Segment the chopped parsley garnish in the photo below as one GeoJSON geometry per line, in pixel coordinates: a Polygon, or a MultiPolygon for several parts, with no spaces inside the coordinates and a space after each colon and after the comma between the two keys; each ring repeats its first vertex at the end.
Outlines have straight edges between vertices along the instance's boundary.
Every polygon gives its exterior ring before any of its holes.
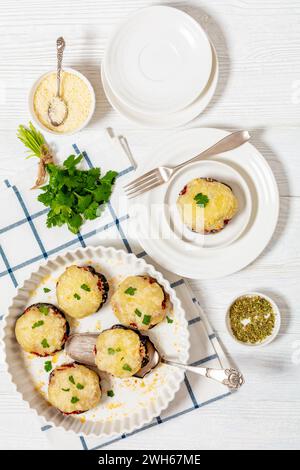
{"type": "Polygon", "coordinates": [[[61,390],[65,392],[71,391],[70,390],[70,388],[62,388],[61,390]]]}
{"type": "Polygon", "coordinates": [[[44,305],[40,305],[38,308],[41,313],[47,316],[49,313],[49,307],[48,307],[44,305]]]}
{"type": "Polygon", "coordinates": [[[107,350],[109,355],[112,355],[116,353],[114,352],[116,352],[114,348],[109,347],[107,350]]]}
{"type": "Polygon", "coordinates": [[[80,399],[76,396],[72,396],[71,401],[72,404],[74,404],[78,402],[79,400],[80,399]]]}
{"type": "Polygon", "coordinates": [[[82,298],[76,293],[75,292],[74,297],[75,299],[79,300],[82,298]]]}
{"type": "Polygon", "coordinates": [[[69,377],[69,381],[73,384],[75,385],[75,381],[73,376],[71,374],[69,377]]]}
{"type": "Polygon", "coordinates": [[[151,320],[151,315],[144,315],[142,323],[146,325],[149,325],[151,320]]]}
{"type": "Polygon", "coordinates": [[[134,295],[136,290],[137,290],[137,288],[129,287],[124,291],[125,293],[125,294],[133,296],[134,295]]]}
{"type": "Polygon", "coordinates": [[[45,338],[41,341],[41,345],[44,347],[42,348],[49,348],[50,346],[48,343],[46,338],[45,338]]]}
{"type": "Polygon", "coordinates": [[[86,290],[84,291],[90,292],[91,291],[90,287],[86,284],[82,284],[81,287],[81,289],[86,290]]]}
{"type": "Polygon", "coordinates": [[[52,290],[50,289],[45,287],[44,289],[43,287],[43,291],[46,293],[50,292],[52,290]]]}
{"type": "Polygon", "coordinates": [[[122,368],[124,370],[131,372],[132,370],[132,369],[128,364],[124,364],[122,368]]]}
{"type": "Polygon", "coordinates": [[[40,320],[36,322],[32,325],[32,329],[42,326],[44,323],[44,321],[42,320],[40,320]]]}
{"type": "Polygon", "coordinates": [[[196,200],[197,205],[204,207],[208,204],[209,200],[208,196],[201,193],[198,193],[194,198],[195,202],[196,200]]]}
{"type": "Polygon", "coordinates": [[[44,369],[46,372],[50,372],[52,369],[52,362],[50,361],[45,361],[44,365],[44,369]]]}
{"type": "Polygon", "coordinates": [[[166,319],[167,317],[167,323],[173,323],[174,320],[167,316],[166,319]]]}
{"type": "Polygon", "coordinates": [[[107,392],[107,396],[112,397],[114,396],[114,391],[112,390],[108,390],[107,392]]]}
{"type": "Polygon", "coordinates": [[[136,307],[135,312],[135,314],[139,317],[143,316],[142,315],[142,312],[138,309],[136,307]]]}
{"type": "Polygon", "coordinates": [[[76,388],[80,390],[84,389],[84,385],[80,384],[82,383],[77,383],[76,386],[76,388]]]}

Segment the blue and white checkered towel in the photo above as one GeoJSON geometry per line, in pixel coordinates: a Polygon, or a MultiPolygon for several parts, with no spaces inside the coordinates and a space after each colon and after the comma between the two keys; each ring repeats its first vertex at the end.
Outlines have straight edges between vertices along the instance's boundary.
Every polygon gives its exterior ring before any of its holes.
{"type": "MultiPolygon", "coordinates": [[[[4,181],[0,190],[1,207],[7,209],[1,212],[0,231],[0,291],[6,295],[1,297],[0,319],[6,312],[16,289],[44,259],[77,247],[89,245],[111,245],[134,253],[139,257],[145,257],[148,262],[155,265],[134,239],[128,239],[126,235],[126,227],[128,216],[126,208],[122,208],[122,188],[127,177],[133,177],[134,165],[128,153],[117,137],[112,138],[107,131],[87,132],[76,136],[76,142],[70,137],[61,138],[57,141],[58,147],[56,154],[60,163],[71,153],[82,153],[84,157],[83,167],[100,166],[104,172],[112,168],[120,173],[112,198],[100,219],[85,222],[79,235],[74,235],[64,227],[48,229],[45,223],[48,210],[36,199],[38,192],[29,189],[35,178],[36,167],[34,164],[21,175],[17,174],[4,181]]],[[[186,281],[156,266],[176,290],[186,312],[191,337],[190,362],[193,366],[203,364],[212,367],[228,366],[225,356],[215,335],[211,329],[199,304],[186,281]]],[[[173,402],[161,415],[139,430],[134,431],[131,435],[154,426],[158,426],[177,417],[220,399],[230,394],[224,386],[193,374],[186,374],[185,379],[173,402]]],[[[99,449],[130,435],[111,438],[79,437],[51,427],[43,423],[42,431],[46,431],[55,448],[71,449],[99,449]]]]}

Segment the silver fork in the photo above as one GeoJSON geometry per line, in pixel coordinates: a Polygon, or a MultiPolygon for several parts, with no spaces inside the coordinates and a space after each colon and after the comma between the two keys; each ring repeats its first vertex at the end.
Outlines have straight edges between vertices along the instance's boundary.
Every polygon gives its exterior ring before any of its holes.
{"type": "Polygon", "coordinates": [[[250,139],[250,135],[248,131],[236,131],[223,138],[215,144],[191,159],[180,164],[174,167],[163,166],[153,169],[124,186],[125,193],[129,199],[133,198],[169,181],[174,174],[179,170],[190,163],[195,162],[203,158],[226,152],[237,148],[250,139]]]}

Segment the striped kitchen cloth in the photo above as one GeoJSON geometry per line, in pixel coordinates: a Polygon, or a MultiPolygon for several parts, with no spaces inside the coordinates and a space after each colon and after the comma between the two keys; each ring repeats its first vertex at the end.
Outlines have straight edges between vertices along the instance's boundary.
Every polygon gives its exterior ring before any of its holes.
{"type": "MultiPolygon", "coordinates": [[[[93,221],[88,221],[84,224],[80,233],[74,235],[64,227],[48,229],[45,223],[48,210],[36,198],[37,192],[29,189],[35,178],[36,166],[32,166],[21,175],[17,173],[4,181],[0,193],[2,211],[0,225],[0,292],[7,294],[1,296],[0,320],[5,314],[17,288],[44,259],[81,246],[102,244],[108,246],[114,246],[136,254],[155,266],[170,282],[175,289],[186,313],[189,327],[191,344],[189,362],[193,365],[203,365],[211,367],[228,367],[228,363],[220,345],[187,281],[171,273],[167,272],[153,262],[141,248],[135,239],[128,238],[127,231],[128,215],[122,188],[127,178],[132,177],[135,166],[124,141],[112,136],[105,129],[98,132],[90,131],[77,135],[75,143],[72,137],[64,137],[59,139],[56,153],[59,163],[71,153],[84,155],[83,167],[89,168],[100,166],[104,172],[112,168],[120,173],[111,199],[101,217],[93,221]]],[[[161,426],[165,423],[178,417],[229,395],[228,389],[222,385],[193,374],[186,373],[183,383],[174,400],[162,414],[141,428],[129,434],[110,438],[101,438],[78,436],[53,428],[45,423],[41,424],[41,430],[46,432],[54,448],[71,449],[95,449],[106,448],[109,444],[128,437],[154,426],[161,426]]]]}

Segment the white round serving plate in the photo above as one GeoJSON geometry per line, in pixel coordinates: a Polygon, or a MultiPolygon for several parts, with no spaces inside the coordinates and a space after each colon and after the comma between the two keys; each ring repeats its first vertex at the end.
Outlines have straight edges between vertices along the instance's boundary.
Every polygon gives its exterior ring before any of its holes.
{"type": "Polygon", "coordinates": [[[167,129],[181,126],[191,121],[204,111],[211,100],[215,92],[219,75],[219,69],[217,56],[213,45],[211,43],[212,55],[212,64],[211,73],[207,84],[202,92],[195,100],[183,109],[174,113],[162,113],[158,115],[149,114],[139,111],[135,111],[119,100],[107,82],[105,68],[102,62],[101,69],[101,75],[103,88],[106,96],[112,107],[118,112],[132,122],[140,126],[159,129],[167,129]]]}
{"type": "MultiPolygon", "coordinates": [[[[233,273],[240,270],[256,259],[270,241],[277,223],[279,210],[279,195],[277,185],[273,174],[267,162],[254,146],[247,143],[237,149],[213,157],[213,160],[224,163],[237,171],[245,181],[251,194],[252,208],[249,222],[241,235],[232,244],[216,249],[207,249],[188,243],[184,243],[175,236],[170,236],[170,229],[165,220],[163,203],[166,198],[166,193],[173,182],[162,185],[131,200],[130,212],[133,219],[134,229],[144,250],[163,267],[179,275],[195,279],[208,279],[219,278],[233,273]]],[[[151,150],[151,156],[148,160],[149,164],[137,173],[136,177],[160,165],[176,165],[193,157],[229,134],[226,130],[207,128],[195,128],[176,133],[157,148],[151,150]]],[[[217,234],[205,235],[213,237],[217,234]]]]}
{"type": "Polygon", "coordinates": [[[143,260],[121,250],[99,246],[82,248],[60,255],[42,264],[18,290],[4,322],[4,346],[7,369],[13,383],[25,402],[41,417],[54,426],[70,431],[86,435],[107,436],[133,431],[158,416],[174,397],[184,377],[184,371],[161,363],[143,379],[134,378],[118,379],[100,372],[101,380],[102,396],[100,404],[95,408],[79,415],[65,415],[49,404],[47,400],[47,389],[49,374],[44,371],[45,360],[52,360],[53,368],[63,363],[72,362],[71,358],[63,351],[51,356],[40,358],[22,351],[15,338],[14,330],[16,320],[28,305],[38,302],[48,302],[57,305],[55,291],[57,277],[70,265],[91,265],[106,276],[110,286],[109,298],[104,306],[96,313],[80,320],[68,319],[72,332],[99,332],[119,322],[110,308],[111,293],[122,279],[130,275],[146,274],[155,278],[170,296],[174,311],[170,313],[174,323],[162,322],[147,333],[162,354],[184,363],[188,362],[189,334],[184,312],[174,290],[161,274],[143,260]],[[106,392],[110,389],[114,389],[114,397],[108,397],[106,392]],[[51,292],[47,293],[43,292],[44,287],[50,288],[51,292]]]}
{"type": "Polygon", "coordinates": [[[230,244],[240,236],[249,222],[252,209],[252,203],[250,191],[246,183],[240,173],[228,165],[211,159],[199,161],[182,168],[174,177],[165,194],[165,214],[166,222],[169,226],[171,231],[177,236],[180,243],[189,243],[199,247],[212,248],[216,248],[223,247],[230,244]],[[217,233],[207,235],[193,232],[187,227],[183,223],[176,204],[179,194],[186,184],[198,177],[215,179],[230,186],[237,199],[239,209],[237,213],[224,229],[217,233]]]}
{"type": "Polygon", "coordinates": [[[63,67],[62,71],[75,75],[81,79],[87,86],[91,95],[92,103],[90,112],[86,120],[76,129],[70,132],[60,133],[48,128],[41,123],[36,115],[34,108],[34,96],[37,88],[41,81],[50,74],[56,73],[56,70],[52,70],[44,74],[37,79],[33,84],[29,92],[28,101],[29,110],[33,121],[44,131],[57,136],[62,136],[71,135],[80,131],[85,128],[90,121],[94,113],[96,104],[95,92],[90,82],[83,74],[76,70],[72,68],[68,67],[63,67]]]}
{"type": "Polygon", "coordinates": [[[209,41],[206,34],[199,24],[189,15],[178,9],[166,6],[153,6],[139,10],[124,21],[116,30],[107,45],[104,57],[105,74],[110,87],[121,102],[133,110],[156,114],[175,112],[184,108],[197,98],[206,86],[210,76],[212,64],[212,53],[209,41]]]}

